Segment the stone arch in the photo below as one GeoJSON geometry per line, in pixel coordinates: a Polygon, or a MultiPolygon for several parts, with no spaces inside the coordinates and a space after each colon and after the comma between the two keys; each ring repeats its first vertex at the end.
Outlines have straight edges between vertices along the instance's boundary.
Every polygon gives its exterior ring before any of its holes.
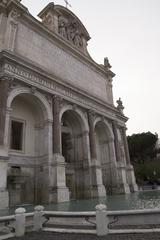
{"type": "Polygon", "coordinates": [[[46,99],[40,92],[36,91],[32,93],[32,90],[30,88],[22,87],[18,87],[20,88],[16,88],[11,91],[8,97],[7,102],[7,108],[10,108],[12,102],[15,97],[21,94],[29,94],[37,98],[42,104],[41,104],[44,115],[46,119],[44,120],[53,120],[53,118],[51,108],[49,104],[46,99]]]}
{"type": "Polygon", "coordinates": [[[97,117],[94,122],[94,128],[98,122],[103,122],[104,123],[106,127],[108,132],[108,136],[110,139],[110,141],[114,141],[114,136],[113,131],[107,120],[102,118],[103,117],[97,117]]]}
{"type": "Polygon", "coordinates": [[[48,171],[47,166],[52,153],[52,135],[51,137],[52,129],[52,113],[51,108],[48,102],[44,96],[39,92],[33,89],[28,88],[24,87],[17,87],[11,91],[8,97],[7,102],[7,108],[10,109],[10,113],[8,117],[8,145],[10,145],[10,150],[9,148],[10,155],[8,173],[8,187],[10,195],[10,204],[15,205],[15,204],[30,203],[35,203],[39,202],[43,203],[47,201],[48,195],[48,191],[46,187],[48,184],[48,177],[47,175],[48,171]],[[21,132],[22,137],[20,141],[22,142],[22,147],[19,149],[12,145],[13,139],[14,134],[13,134],[15,127],[17,123],[21,123],[21,129],[16,128],[16,132],[21,132]],[[19,186],[14,186],[14,184],[19,184],[19,186]],[[14,180],[16,176],[18,180],[14,180]],[[15,194],[16,198],[13,198],[15,194]],[[9,138],[11,139],[9,142],[9,138]]]}
{"type": "Polygon", "coordinates": [[[115,156],[114,137],[112,129],[107,120],[99,117],[95,119],[94,123],[96,138],[96,145],[97,159],[102,169],[102,175],[103,183],[106,188],[106,190],[107,194],[111,194],[113,191],[114,186],[116,177],[115,174],[115,163],[116,161],[115,156]]]}
{"type": "Polygon", "coordinates": [[[84,165],[88,166],[87,162],[89,161],[88,156],[89,149],[88,128],[88,123],[84,113],[77,107],[69,105],[62,107],[60,115],[60,119],[62,123],[62,136],[61,134],[62,142],[62,155],[64,156],[66,164],[66,185],[69,189],[71,199],[79,199],[87,197],[88,192],[86,191],[89,181],[85,184],[85,180],[88,175],[88,168],[84,169],[84,165]]]}
{"type": "Polygon", "coordinates": [[[89,132],[89,128],[87,119],[86,118],[84,113],[77,107],[73,105],[68,105],[70,104],[63,106],[60,112],[60,115],[59,116],[61,121],[62,116],[66,111],[70,110],[76,113],[79,118],[81,119],[81,123],[82,125],[83,131],[85,131],[89,132]]]}

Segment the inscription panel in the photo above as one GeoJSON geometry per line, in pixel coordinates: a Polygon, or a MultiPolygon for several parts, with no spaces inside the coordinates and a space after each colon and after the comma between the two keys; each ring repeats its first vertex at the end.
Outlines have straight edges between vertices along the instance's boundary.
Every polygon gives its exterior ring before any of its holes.
{"type": "Polygon", "coordinates": [[[52,73],[70,84],[86,91],[87,90],[90,95],[95,96],[102,99],[107,102],[111,102],[107,95],[106,79],[91,69],[86,65],[79,61],[77,59],[70,55],[62,49],[59,48],[37,33],[25,26],[26,25],[19,24],[18,34],[17,38],[16,51],[20,54],[35,62],[39,64],[46,69],[48,69],[50,73],[52,73]]]}

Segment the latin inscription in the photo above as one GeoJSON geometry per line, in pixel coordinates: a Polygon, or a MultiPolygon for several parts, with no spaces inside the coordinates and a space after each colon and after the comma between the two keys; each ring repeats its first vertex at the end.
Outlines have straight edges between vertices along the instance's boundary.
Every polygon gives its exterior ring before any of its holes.
{"type": "MultiPolygon", "coordinates": [[[[25,83],[27,79],[28,80],[30,84],[37,84],[39,88],[44,89],[45,87],[47,91],[53,93],[53,94],[58,93],[66,98],[66,97],[74,100],[78,103],[83,105],[87,105],[89,107],[87,108],[92,108],[96,109],[106,115],[106,108],[99,104],[94,101],[87,99],[83,96],[77,93],[73,93],[75,92],[64,87],[59,85],[51,80],[41,78],[38,76],[29,72],[22,68],[6,63],[4,67],[5,71],[7,71],[7,73],[10,73],[16,75],[17,78],[21,78],[22,82],[24,79],[25,83]]],[[[114,117],[113,116],[113,114],[109,113],[107,115],[114,117]]]]}

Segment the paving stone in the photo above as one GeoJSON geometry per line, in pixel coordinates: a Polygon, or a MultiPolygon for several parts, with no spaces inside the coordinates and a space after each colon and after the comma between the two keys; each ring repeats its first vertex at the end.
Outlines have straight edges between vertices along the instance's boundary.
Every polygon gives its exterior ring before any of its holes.
{"type": "Polygon", "coordinates": [[[83,234],[63,234],[59,233],[43,232],[33,232],[25,235],[24,237],[12,238],[12,240],[160,240],[160,233],[154,233],[136,234],[116,234],[107,236],[99,237],[95,235],[83,234]]]}

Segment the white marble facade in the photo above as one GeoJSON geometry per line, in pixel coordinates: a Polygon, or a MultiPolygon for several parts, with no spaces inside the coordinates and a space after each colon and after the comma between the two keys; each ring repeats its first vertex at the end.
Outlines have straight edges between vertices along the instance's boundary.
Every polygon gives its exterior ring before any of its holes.
{"type": "Polygon", "coordinates": [[[63,202],[72,199],[81,199],[106,196],[105,194],[126,193],[137,191],[133,168],[130,162],[125,130],[127,118],[123,113],[123,106],[121,100],[118,101],[118,107],[114,107],[112,91],[112,81],[114,74],[107,58],[104,59],[104,65],[99,65],[92,60],[87,50],[87,43],[91,37],[81,22],[71,11],[64,7],[50,3],[39,13],[40,22],[29,13],[27,8],[19,0],[1,1],[0,3],[0,208],[25,203],[40,203],[63,202]]]}

